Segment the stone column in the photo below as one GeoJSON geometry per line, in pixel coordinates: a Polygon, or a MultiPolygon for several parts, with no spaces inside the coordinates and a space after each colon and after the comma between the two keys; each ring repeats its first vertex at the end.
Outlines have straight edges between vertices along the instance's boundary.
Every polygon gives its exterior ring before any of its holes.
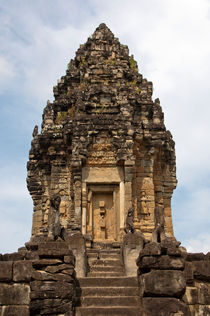
{"type": "Polygon", "coordinates": [[[124,181],[121,181],[119,186],[120,194],[120,230],[123,231],[124,231],[125,223],[125,186],[124,181]]]}
{"type": "Polygon", "coordinates": [[[124,194],[125,198],[125,203],[124,208],[126,213],[131,206],[132,208],[132,189],[133,171],[135,163],[135,162],[131,160],[129,161],[125,161],[125,165],[124,169],[125,173],[125,187],[124,185],[125,190],[124,194]]]}
{"type": "Polygon", "coordinates": [[[87,187],[85,182],[83,182],[82,185],[82,234],[85,235],[87,231],[87,187]]]}

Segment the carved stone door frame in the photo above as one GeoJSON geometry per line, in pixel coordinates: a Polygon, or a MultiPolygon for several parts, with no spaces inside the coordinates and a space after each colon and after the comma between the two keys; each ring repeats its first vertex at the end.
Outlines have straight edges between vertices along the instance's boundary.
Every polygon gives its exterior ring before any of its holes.
{"type": "Polygon", "coordinates": [[[117,221],[115,227],[115,239],[119,241],[124,233],[125,221],[125,205],[126,189],[124,179],[124,172],[123,167],[96,167],[92,166],[90,167],[83,167],[82,176],[82,234],[85,235],[90,233],[90,228],[93,224],[92,222],[93,218],[92,211],[91,201],[93,192],[100,191],[104,186],[104,190],[109,190],[109,192],[113,192],[113,198],[115,206],[117,210],[117,221]]]}
{"type": "MultiPolygon", "coordinates": [[[[112,194],[113,208],[113,213],[114,229],[113,234],[110,234],[114,237],[112,238],[107,238],[107,240],[117,241],[119,236],[120,223],[119,222],[120,215],[119,190],[119,184],[112,185],[106,184],[91,184],[87,186],[88,197],[87,201],[86,220],[86,232],[87,234],[92,236],[92,238],[98,241],[101,239],[102,241],[106,241],[106,237],[97,239],[96,237],[95,239],[94,228],[94,219],[95,217],[93,205],[93,198],[95,194],[95,196],[98,194],[102,194],[102,196],[106,194],[108,195],[112,194]]],[[[109,227],[105,227],[107,233],[108,228],[109,227]]],[[[105,214],[105,218],[107,219],[106,216],[105,214]]]]}

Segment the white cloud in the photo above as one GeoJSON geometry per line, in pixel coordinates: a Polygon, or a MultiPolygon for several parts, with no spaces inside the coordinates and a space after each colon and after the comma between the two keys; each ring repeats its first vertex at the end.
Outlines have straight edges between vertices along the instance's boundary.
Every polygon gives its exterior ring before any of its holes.
{"type": "Polygon", "coordinates": [[[192,238],[188,240],[186,240],[184,245],[187,249],[188,252],[202,252],[206,254],[206,253],[210,251],[210,234],[206,233],[202,234],[200,234],[195,238],[197,239],[192,238]]]}
{"type": "Polygon", "coordinates": [[[0,225],[0,241],[1,239],[0,248],[0,253],[9,253],[17,251],[18,247],[23,247],[25,243],[26,242],[30,240],[30,231],[31,231],[30,227],[31,223],[30,221],[26,222],[6,218],[8,219],[1,220],[0,225]]]}
{"type": "Polygon", "coordinates": [[[11,82],[11,81],[15,76],[15,71],[13,66],[11,62],[4,56],[0,56],[0,93],[1,95],[8,86],[11,82]]]}
{"type": "Polygon", "coordinates": [[[18,247],[24,246],[24,242],[28,241],[30,237],[32,218],[32,208],[33,210],[32,200],[27,190],[25,178],[21,176],[24,172],[23,173],[23,168],[16,165],[15,162],[9,162],[9,166],[5,165],[6,166],[0,168],[0,172],[1,176],[0,181],[0,214],[1,218],[0,225],[0,253],[10,252],[13,251],[17,251],[18,247]]]}

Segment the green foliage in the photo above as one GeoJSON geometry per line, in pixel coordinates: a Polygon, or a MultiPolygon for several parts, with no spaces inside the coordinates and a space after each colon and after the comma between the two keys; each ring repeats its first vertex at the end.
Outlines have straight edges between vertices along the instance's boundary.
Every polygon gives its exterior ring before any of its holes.
{"type": "Polygon", "coordinates": [[[141,93],[141,89],[137,84],[137,80],[132,80],[134,81],[128,81],[125,83],[127,87],[129,87],[134,90],[137,94],[140,94],[141,93]]]}
{"type": "Polygon", "coordinates": [[[69,111],[66,111],[58,112],[56,118],[55,123],[58,124],[62,124],[64,120],[65,121],[66,120],[68,116],[72,119],[75,115],[75,108],[73,105],[72,107],[67,110],[69,111]]]}
{"type": "Polygon", "coordinates": [[[114,59],[106,59],[105,62],[107,65],[110,64],[108,65],[115,66],[117,61],[116,58],[112,58],[114,59]]]}
{"type": "Polygon", "coordinates": [[[134,60],[133,54],[130,58],[129,63],[130,61],[130,68],[133,70],[139,71],[138,70],[137,62],[134,60]]]}
{"type": "Polygon", "coordinates": [[[87,61],[86,61],[84,56],[82,56],[80,64],[80,67],[85,67],[87,65],[87,61]]]}
{"type": "Polygon", "coordinates": [[[56,118],[56,123],[58,124],[62,123],[62,121],[66,119],[67,115],[67,111],[62,111],[64,112],[58,112],[56,118]]]}
{"type": "Polygon", "coordinates": [[[106,104],[99,104],[99,105],[96,111],[94,112],[97,114],[103,113],[104,110],[106,106],[104,105],[106,104]]]}
{"type": "Polygon", "coordinates": [[[79,86],[80,91],[81,90],[85,90],[86,89],[88,85],[88,81],[84,79],[84,81],[83,79],[79,86]]]}
{"type": "Polygon", "coordinates": [[[73,105],[72,107],[68,109],[68,113],[71,119],[75,116],[75,108],[73,105]]]}

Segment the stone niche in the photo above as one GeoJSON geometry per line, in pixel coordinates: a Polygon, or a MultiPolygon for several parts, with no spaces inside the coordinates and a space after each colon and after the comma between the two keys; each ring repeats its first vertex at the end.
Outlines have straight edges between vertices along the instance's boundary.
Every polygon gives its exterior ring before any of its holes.
{"type": "Polygon", "coordinates": [[[173,231],[171,213],[171,198],[177,182],[176,177],[176,172],[174,142],[170,133],[164,126],[164,116],[158,99],[152,100],[152,83],[147,81],[138,71],[138,66],[132,55],[129,55],[128,47],[119,42],[105,24],[101,24],[85,44],[80,46],[74,59],[70,61],[66,73],[54,88],[54,102],[48,102],[44,110],[41,133],[36,126],[33,133],[32,145],[29,155],[27,184],[34,203],[32,238],[40,236],[52,236],[56,238],[66,233],[70,235],[75,232],[81,232],[87,240],[95,242],[121,242],[125,233],[127,216],[130,209],[133,211],[132,224],[136,232],[142,233],[145,239],[158,238],[158,233],[155,238],[153,234],[156,227],[161,227],[167,237],[173,237],[173,231]],[[162,214],[158,213],[161,208],[162,214]]]}

